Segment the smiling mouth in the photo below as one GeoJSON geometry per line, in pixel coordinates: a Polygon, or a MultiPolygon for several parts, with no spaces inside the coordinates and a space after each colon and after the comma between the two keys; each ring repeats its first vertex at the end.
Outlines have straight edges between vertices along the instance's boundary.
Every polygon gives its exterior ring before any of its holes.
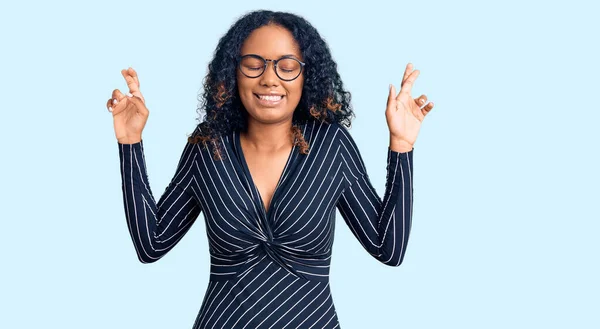
{"type": "Polygon", "coordinates": [[[261,100],[272,102],[276,102],[281,100],[286,96],[282,95],[262,95],[254,94],[256,98],[260,99],[261,100]]]}

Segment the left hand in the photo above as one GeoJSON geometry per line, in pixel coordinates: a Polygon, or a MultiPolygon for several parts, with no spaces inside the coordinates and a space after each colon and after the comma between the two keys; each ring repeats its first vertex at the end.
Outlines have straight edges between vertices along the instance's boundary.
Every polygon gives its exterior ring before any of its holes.
{"type": "Polygon", "coordinates": [[[402,144],[412,147],[416,140],[422,122],[425,117],[433,107],[433,103],[427,103],[427,98],[424,94],[417,98],[413,99],[411,95],[412,86],[421,71],[413,69],[412,63],[408,63],[405,70],[400,92],[396,95],[395,86],[391,85],[388,96],[386,112],[386,118],[390,133],[390,139],[402,144]]]}

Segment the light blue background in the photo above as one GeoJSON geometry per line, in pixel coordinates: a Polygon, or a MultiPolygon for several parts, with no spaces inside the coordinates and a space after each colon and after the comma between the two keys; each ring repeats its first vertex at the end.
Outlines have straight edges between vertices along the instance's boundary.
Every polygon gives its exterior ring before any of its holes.
{"type": "Polygon", "coordinates": [[[453,1],[330,3],[323,1],[217,1],[207,5],[196,1],[155,4],[127,1],[68,2],[17,1],[0,5],[0,65],[1,221],[0,328],[190,328],[201,305],[209,275],[207,243],[202,216],[176,248],[154,265],[142,265],[137,258],[127,230],[122,202],[118,152],[111,115],[104,106],[113,89],[128,90],[119,70],[131,66],[137,69],[150,114],[143,136],[150,183],[157,198],[171,179],[188,134],[194,129],[199,90],[217,41],[241,14],[259,8],[290,11],[305,16],[328,42],[346,87],[352,92],[356,117],[351,132],[364,156],[372,182],[383,195],[388,132],[384,114],[388,83],[399,86],[405,65],[411,61],[421,72],[413,90],[413,98],[425,93],[436,105],[424,122],[414,150],[414,222],[404,263],[398,268],[383,266],[365,252],[338,214],[330,284],[342,329],[387,328],[599,328],[599,285],[598,141],[599,107],[598,7],[583,1],[502,1],[493,2],[453,1]]]}

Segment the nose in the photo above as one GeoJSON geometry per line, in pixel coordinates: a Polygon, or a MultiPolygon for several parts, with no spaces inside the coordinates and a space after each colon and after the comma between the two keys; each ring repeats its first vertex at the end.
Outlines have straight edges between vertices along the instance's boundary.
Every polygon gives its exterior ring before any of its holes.
{"type": "Polygon", "coordinates": [[[266,66],[265,71],[260,77],[260,84],[269,87],[274,86],[278,86],[280,82],[279,78],[276,74],[274,64],[271,60],[267,62],[267,68],[266,66]]]}

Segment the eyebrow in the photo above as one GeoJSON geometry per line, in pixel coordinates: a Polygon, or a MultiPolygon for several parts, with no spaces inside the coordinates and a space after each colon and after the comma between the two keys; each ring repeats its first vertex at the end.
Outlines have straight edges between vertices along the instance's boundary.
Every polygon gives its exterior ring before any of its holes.
{"type": "MultiPolygon", "coordinates": [[[[294,54],[285,54],[278,57],[279,58],[286,57],[290,56],[295,58],[300,59],[300,56],[298,56],[294,54]]],[[[260,56],[264,58],[264,57],[258,54],[254,53],[249,53],[245,54],[241,54],[241,56],[251,55],[255,55],[260,56]]]]}

